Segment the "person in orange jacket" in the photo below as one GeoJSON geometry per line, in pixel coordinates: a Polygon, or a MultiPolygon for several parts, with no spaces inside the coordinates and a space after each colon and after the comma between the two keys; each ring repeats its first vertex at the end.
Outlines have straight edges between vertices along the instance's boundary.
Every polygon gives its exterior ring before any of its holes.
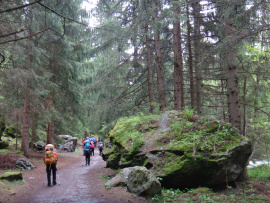
{"type": "Polygon", "coordinates": [[[54,146],[51,144],[47,144],[45,148],[45,154],[43,158],[44,162],[46,165],[46,169],[48,184],[48,186],[51,186],[51,172],[52,170],[53,180],[53,185],[56,185],[56,172],[57,170],[56,165],[58,160],[58,156],[54,149],[54,146]]]}

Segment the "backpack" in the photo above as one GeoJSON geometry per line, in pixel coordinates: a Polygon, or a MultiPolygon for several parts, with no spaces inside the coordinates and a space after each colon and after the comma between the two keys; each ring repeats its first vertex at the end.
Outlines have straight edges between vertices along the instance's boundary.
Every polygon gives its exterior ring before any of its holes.
{"type": "Polygon", "coordinates": [[[85,151],[89,151],[90,149],[90,143],[91,142],[87,141],[86,140],[85,145],[84,147],[85,151]]]}
{"type": "Polygon", "coordinates": [[[102,149],[103,149],[103,144],[100,144],[99,148],[102,149]]]}
{"type": "Polygon", "coordinates": [[[54,164],[57,162],[57,156],[55,152],[54,147],[52,144],[49,144],[45,146],[45,151],[43,159],[45,164],[49,165],[54,164]]]}

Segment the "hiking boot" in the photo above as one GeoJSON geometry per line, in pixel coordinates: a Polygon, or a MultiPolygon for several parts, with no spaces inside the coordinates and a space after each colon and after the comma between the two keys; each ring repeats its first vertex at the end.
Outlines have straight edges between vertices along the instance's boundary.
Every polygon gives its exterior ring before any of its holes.
{"type": "Polygon", "coordinates": [[[51,183],[48,183],[47,186],[50,187],[51,185],[51,183]]]}
{"type": "Polygon", "coordinates": [[[53,185],[56,185],[57,184],[55,180],[53,183],[53,185]]]}

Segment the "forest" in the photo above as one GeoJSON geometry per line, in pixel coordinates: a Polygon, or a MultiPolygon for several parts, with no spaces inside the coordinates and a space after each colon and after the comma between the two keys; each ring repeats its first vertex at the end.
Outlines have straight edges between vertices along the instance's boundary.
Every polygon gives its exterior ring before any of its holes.
{"type": "Polygon", "coordinates": [[[135,115],[158,114],[167,110],[188,110],[211,119],[220,120],[230,123],[242,134],[252,141],[254,152],[261,150],[269,150],[270,139],[269,135],[270,101],[269,79],[270,37],[269,15],[270,5],[269,1],[261,0],[165,0],[156,1],[136,0],[103,0],[95,1],[72,0],[68,1],[50,0],[0,0],[0,110],[1,122],[15,131],[16,136],[21,138],[20,149],[27,158],[29,154],[29,143],[43,139],[52,144],[55,135],[62,133],[82,137],[89,133],[105,138],[120,117],[127,117],[135,115]]]}

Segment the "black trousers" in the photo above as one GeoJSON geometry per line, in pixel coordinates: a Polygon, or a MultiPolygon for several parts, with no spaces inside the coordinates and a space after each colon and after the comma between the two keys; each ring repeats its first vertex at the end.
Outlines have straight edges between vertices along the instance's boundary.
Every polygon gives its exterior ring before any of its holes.
{"type": "Polygon", "coordinates": [[[56,184],[56,170],[57,172],[56,164],[50,164],[52,165],[47,164],[46,166],[46,170],[47,174],[48,185],[51,185],[51,172],[52,170],[53,178],[53,184],[56,184]]]}
{"type": "Polygon", "coordinates": [[[85,151],[85,155],[86,165],[90,165],[90,152],[89,151],[85,151]]]}

